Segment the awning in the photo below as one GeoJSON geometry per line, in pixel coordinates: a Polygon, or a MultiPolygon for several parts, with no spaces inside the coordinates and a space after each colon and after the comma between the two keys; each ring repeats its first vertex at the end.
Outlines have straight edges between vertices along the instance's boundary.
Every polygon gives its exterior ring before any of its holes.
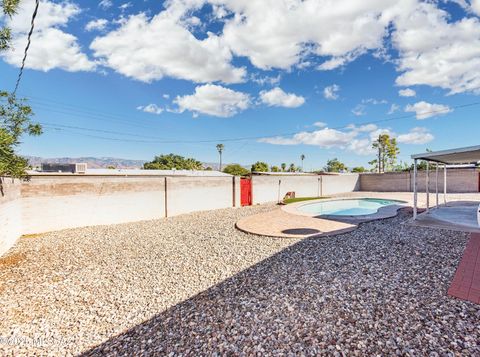
{"type": "Polygon", "coordinates": [[[470,147],[466,147],[462,148],[439,151],[412,155],[411,158],[414,159],[424,160],[448,164],[476,164],[480,162],[480,146],[474,146],[470,147]]]}

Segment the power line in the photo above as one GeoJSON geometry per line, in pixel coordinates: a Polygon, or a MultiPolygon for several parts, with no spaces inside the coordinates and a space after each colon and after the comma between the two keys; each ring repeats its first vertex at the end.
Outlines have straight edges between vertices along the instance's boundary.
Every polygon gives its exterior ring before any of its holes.
{"type": "MultiPolygon", "coordinates": [[[[123,141],[127,142],[150,143],[175,144],[213,143],[224,142],[247,141],[262,139],[272,138],[280,136],[290,136],[299,133],[298,132],[280,133],[280,134],[256,136],[229,138],[201,140],[161,140],[163,139],[149,141],[141,140],[132,140],[82,134],[83,135],[106,140],[123,141]]],[[[453,109],[458,109],[480,105],[480,102],[473,102],[447,108],[418,113],[423,116],[450,112],[453,109]]],[[[408,114],[406,115],[372,121],[357,123],[357,125],[367,125],[411,118],[416,117],[418,114],[408,114]]],[[[111,132],[104,130],[79,127],[74,127],[72,126],[67,129],[86,130],[95,132],[108,133],[114,133],[118,135],[134,135],[134,134],[115,132],[111,132]]],[[[333,130],[352,129],[351,124],[348,125],[329,128],[333,130]]],[[[66,126],[63,129],[61,124],[48,124],[50,127],[61,130],[65,130],[66,126]]],[[[80,135],[80,133],[72,132],[80,135]]]]}
{"type": "Polygon", "coordinates": [[[65,109],[61,108],[59,109],[43,104],[37,104],[36,107],[50,112],[72,116],[82,118],[87,118],[99,121],[106,122],[104,121],[111,122],[118,124],[121,124],[133,127],[140,128],[152,129],[152,126],[144,125],[130,121],[118,119],[113,119],[108,117],[104,117],[93,114],[86,113],[79,111],[71,109],[65,109]]]}
{"type": "Polygon", "coordinates": [[[102,117],[114,119],[120,121],[130,122],[133,117],[112,113],[108,113],[94,108],[76,105],[71,104],[38,97],[32,96],[25,96],[32,102],[42,106],[46,107],[47,109],[52,107],[55,108],[55,106],[60,107],[59,109],[67,111],[76,112],[84,114],[92,115],[98,117],[102,117]]]}
{"type": "Polygon", "coordinates": [[[37,15],[39,6],[39,0],[36,0],[34,11],[32,15],[31,21],[31,25],[30,30],[27,36],[27,44],[24,51],[24,55],[17,80],[13,93],[14,96],[17,91],[23,74],[23,72],[27,58],[27,54],[31,43],[31,37],[33,33],[35,25],[35,19],[37,15]]]}
{"type": "Polygon", "coordinates": [[[165,140],[165,138],[158,137],[152,136],[148,136],[130,133],[126,133],[114,131],[99,129],[94,129],[75,126],[65,125],[39,121],[39,125],[40,123],[43,127],[44,126],[61,130],[62,128],[69,129],[74,129],[78,130],[95,132],[113,134],[125,136],[132,136],[136,137],[152,139],[165,140]]]}

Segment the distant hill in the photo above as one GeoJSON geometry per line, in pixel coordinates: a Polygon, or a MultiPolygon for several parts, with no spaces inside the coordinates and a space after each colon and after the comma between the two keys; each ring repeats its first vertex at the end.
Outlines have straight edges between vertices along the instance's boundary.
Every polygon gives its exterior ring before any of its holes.
{"type": "Polygon", "coordinates": [[[73,158],[69,157],[53,158],[46,158],[31,156],[24,156],[29,162],[32,167],[39,167],[41,163],[87,163],[88,168],[106,168],[109,166],[113,166],[118,169],[129,169],[142,168],[146,160],[134,160],[118,158],[106,157],[102,157],[98,158],[94,157],[83,157],[73,158]]]}
{"type": "MultiPolygon", "coordinates": [[[[24,156],[29,162],[32,167],[40,167],[41,163],[55,163],[59,164],[70,163],[87,163],[88,168],[105,168],[112,166],[118,169],[134,169],[143,168],[143,164],[148,160],[135,160],[107,157],[102,157],[98,158],[94,157],[80,157],[74,158],[70,157],[52,158],[47,158],[32,156],[24,156]]],[[[214,170],[219,170],[219,163],[205,162],[203,164],[204,168],[210,167],[214,170]]],[[[225,167],[229,163],[226,163],[221,166],[225,167]]],[[[250,166],[244,166],[249,170],[250,166]]]]}

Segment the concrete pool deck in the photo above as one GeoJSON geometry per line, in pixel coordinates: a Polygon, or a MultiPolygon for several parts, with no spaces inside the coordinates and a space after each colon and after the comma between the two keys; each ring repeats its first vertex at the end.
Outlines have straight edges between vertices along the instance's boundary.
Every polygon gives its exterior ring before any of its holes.
{"type": "MultiPolygon", "coordinates": [[[[342,216],[336,217],[330,216],[322,217],[298,211],[297,208],[302,205],[316,201],[300,202],[280,207],[275,210],[258,214],[243,218],[236,223],[236,227],[242,231],[263,236],[283,238],[305,238],[323,235],[327,236],[345,233],[356,229],[359,224],[374,220],[394,217],[399,209],[413,206],[413,192],[353,192],[345,194],[335,195],[328,199],[374,198],[404,201],[404,204],[382,207],[376,214],[364,216],[342,216]]],[[[431,210],[429,214],[423,214],[419,216],[419,220],[412,224],[430,227],[451,229],[451,225],[458,221],[454,215],[443,214],[443,209],[455,208],[457,201],[467,202],[472,208],[476,205],[471,201],[480,201],[480,194],[473,193],[465,194],[447,194],[447,206],[436,210],[431,210]],[[443,221],[438,218],[444,216],[443,221]],[[428,224],[422,224],[428,220],[428,224]]],[[[418,202],[421,209],[426,208],[426,194],[419,193],[418,202]]],[[[435,195],[430,193],[430,206],[435,203],[435,195]]],[[[462,224],[457,224],[457,230],[471,231],[466,228],[462,230],[462,224]]],[[[465,214],[471,215],[471,211],[465,214]]],[[[457,212],[452,209],[452,213],[457,212]]]]}

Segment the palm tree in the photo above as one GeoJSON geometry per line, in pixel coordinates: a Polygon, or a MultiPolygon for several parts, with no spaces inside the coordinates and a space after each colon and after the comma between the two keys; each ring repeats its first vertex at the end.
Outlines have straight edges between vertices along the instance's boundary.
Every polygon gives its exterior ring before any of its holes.
{"type": "Polygon", "coordinates": [[[224,149],[224,145],[222,144],[218,144],[217,143],[216,148],[219,154],[219,171],[222,171],[222,154],[224,149]]]}
{"type": "Polygon", "coordinates": [[[302,153],[300,157],[301,161],[301,164],[302,172],[304,171],[304,167],[303,163],[305,158],[305,155],[303,154],[302,153]]]}
{"type": "Polygon", "coordinates": [[[283,173],[286,169],[286,165],[287,167],[286,163],[282,163],[281,166],[282,171],[283,173]]]}

